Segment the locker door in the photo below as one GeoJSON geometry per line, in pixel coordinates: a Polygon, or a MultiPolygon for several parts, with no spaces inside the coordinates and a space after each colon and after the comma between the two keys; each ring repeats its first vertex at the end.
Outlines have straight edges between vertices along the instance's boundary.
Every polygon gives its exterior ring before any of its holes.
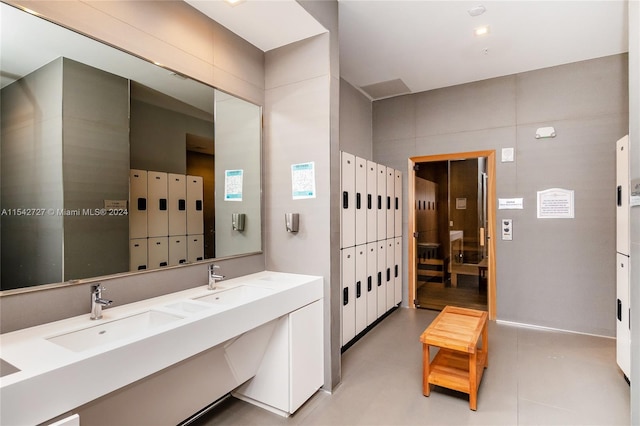
{"type": "Polygon", "coordinates": [[[162,267],[168,266],[168,237],[155,237],[148,239],[148,265],[150,269],[154,269],[162,267]]]}
{"type": "Polygon", "coordinates": [[[342,347],[355,337],[356,331],[356,321],[355,317],[356,313],[355,292],[355,247],[342,248],[341,255],[342,301],[342,347]]]}
{"type": "Polygon", "coordinates": [[[169,208],[168,212],[169,228],[169,236],[177,236],[186,235],[186,176],[179,174],[168,174],[168,202],[169,208]]]}
{"type": "Polygon", "coordinates": [[[161,172],[149,171],[147,175],[148,197],[148,237],[164,237],[168,236],[168,214],[167,183],[167,173],[161,172]]]}
{"type": "Polygon", "coordinates": [[[203,201],[203,178],[200,176],[186,176],[187,206],[186,217],[187,235],[199,235],[204,234],[203,201]]]}
{"type": "Polygon", "coordinates": [[[367,160],[367,178],[366,176],[367,184],[366,206],[367,208],[367,242],[372,242],[377,241],[377,167],[376,163],[367,160]]]}
{"type": "Polygon", "coordinates": [[[387,222],[386,215],[386,166],[377,164],[377,200],[376,198],[377,205],[377,239],[378,241],[386,239],[386,226],[387,222]]]}
{"type": "Polygon", "coordinates": [[[629,138],[626,136],[616,142],[616,184],[617,188],[616,199],[616,227],[617,231],[616,240],[616,252],[630,255],[629,227],[630,225],[629,218],[629,181],[630,177],[629,166],[629,138]]]}
{"type": "Polygon", "coordinates": [[[631,342],[629,310],[630,309],[629,290],[630,279],[629,258],[622,254],[617,253],[617,271],[616,275],[617,283],[616,331],[616,352],[617,362],[621,369],[628,378],[630,377],[631,351],[631,342]]]}
{"type": "Polygon", "coordinates": [[[386,249],[386,267],[385,272],[386,294],[386,309],[387,311],[393,308],[395,303],[395,281],[394,277],[395,255],[395,239],[385,239],[386,249]]]}
{"type": "Polygon", "coordinates": [[[187,235],[182,235],[180,236],[173,236],[169,237],[169,265],[177,265],[182,264],[187,262],[187,235]]]}
{"type": "Polygon", "coordinates": [[[191,263],[199,261],[204,260],[204,235],[188,235],[187,238],[187,258],[189,263],[191,263]]]}
{"type": "Polygon", "coordinates": [[[355,156],[344,152],[341,152],[341,242],[341,248],[351,247],[355,245],[355,156]]]}
{"type": "Polygon", "coordinates": [[[355,247],[355,331],[356,335],[363,331],[367,325],[367,247],[363,244],[355,247]]]}
{"type": "Polygon", "coordinates": [[[386,255],[386,240],[376,242],[377,250],[377,278],[376,282],[377,288],[377,318],[381,317],[387,311],[386,294],[386,268],[387,264],[386,255]]]}
{"type": "Polygon", "coordinates": [[[377,295],[378,291],[377,280],[377,242],[366,243],[367,271],[366,283],[367,299],[367,327],[377,320],[377,295]]]}
{"type": "Polygon", "coordinates": [[[402,197],[403,193],[402,188],[402,173],[397,170],[394,171],[395,177],[395,185],[394,214],[395,215],[394,222],[394,237],[402,237],[402,229],[403,225],[402,220],[402,204],[403,200],[402,197]]]}
{"type": "Polygon", "coordinates": [[[367,161],[359,157],[355,157],[355,240],[355,244],[359,245],[367,243],[367,184],[367,161]]]}
{"type": "Polygon", "coordinates": [[[402,270],[403,266],[402,257],[402,237],[395,237],[394,240],[395,251],[394,256],[394,269],[393,271],[395,292],[394,296],[394,302],[397,306],[402,300],[402,270]]]}
{"type": "Polygon", "coordinates": [[[386,172],[386,187],[387,191],[386,200],[386,237],[391,238],[395,236],[395,227],[394,223],[395,217],[395,171],[393,168],[387,167],[386,172]]]}
{"type": "Polygon", "coordinates": [[[128,216],[129,214],[129,235],[130,239],[147,238],[147,212],[148,206],[147,183],[147,171],[131,169],[129,182],[130,188],[128,216]]]}
{"type": "Polygon", "coordinates": [[[146,270],[148,268],[147,251],[148,250],[146,238],[140,238],[136,239],[130,239],[130,271],[146,270]]]}

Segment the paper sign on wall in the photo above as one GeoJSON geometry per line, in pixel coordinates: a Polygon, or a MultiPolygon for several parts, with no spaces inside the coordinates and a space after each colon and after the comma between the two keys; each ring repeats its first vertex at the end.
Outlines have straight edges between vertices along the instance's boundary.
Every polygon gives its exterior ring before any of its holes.
{"type": "Polygon", "coordinates": [[[499,198],[498,209],[502,210],[503,209],[523,209],[523,198],[499,198]]]}
{"type": "Polygon", "coordinates": [[[547,190],[537,192],[537,218],[574,218],[574,191],[560,188],[552,188],[547,190]]]}
{"type": "Polygon", "coordinates": [[[315,171],[315,167],[314,162],[294,164],[291,165],[292,183],[292,199],[296,200],[299,199],[316,198],[315,171]]]}
{"type": "Polygon", "coordinates": [[[240,170],[225,170],[225,188],[224,201],[242,201],[243,189],[243,170],[239,169],[240,170]]]}

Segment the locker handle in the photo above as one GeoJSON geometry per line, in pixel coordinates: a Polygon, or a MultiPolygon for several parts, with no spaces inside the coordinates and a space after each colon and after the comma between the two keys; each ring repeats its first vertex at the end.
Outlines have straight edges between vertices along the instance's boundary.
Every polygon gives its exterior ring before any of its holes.
{"type": "Polygon", "coordinates": [[[179,264],[183,264],[186,263],[186,259],[180,259],[179,262],[179,264]]]}
{"type": "Polygon", "coordinates": [[[202,200],[196,200],[196,211],[202,211],[203,209],[203,204],[202,200]]]}
{"type": "Polygon", "coordinates": [[[138,198],[137,200],[138,210],[140,211],[144,211],[147,209],[146,198],[138,198]]]}
{"type": "Polygon", "coordinates": [[[167,199],[163,198],[160,198],[159,201],[159,210],[162,211],[166,211],[167,209],[167,199]]]}
{"type": "Polygon", "coordinates": [[[619,185],[617,187],[617,206],[622,206],[622,187],[623,186],[619,185]]]}
{"type": "Polygon", "coordinates": [[[377,275],[377,285],[380,286],[382,285],[382,272],[378,272],[377,275]]]}
{"type": "Polygon", "coordinates": [[[147,269],[146,265],[139,265],[137,269],[138,270],[145,270],[147,269]]]}
{"type": "Polygon", "coordinates": [[[399,269],[397,263],[395,266],[395,278],[398,278],[399,269]]]}
{"type": "Polygon", "coordinates": [[[378,201],[378,210],[381,210],[382,208],[382,196],[378,195],[377,199],[378,201]]]}
{"type": "Polygon", "coordinates": [[[361,296],[361,281],[358,281],[356,284],[356,298],[360,298],[361,296]]]}
{"type": "Polygon", "coordinates": [[[168,263],[166,262],[161,262],[160,265],[160,267],[164,267],[168,265],[168,263]]]}
{"type": "Polygon", "coordinates": [[[397,197],[395,197],[395,210],[399,210],[399,198],[397,197]]]}
{"type": "Polygon", "coordinates": [[[198,256],[196,260],[199,261],[203,260],[203,257],[199,256],[199,258],[198,256]]]}
{"type": "Polygon", "coordinates": [[[391,208],[391,197],[389,196],[387,196],[387,210],[390,210],[391,208]]]}
{"type": "Polygon", "coordinates": [[[343,209],[347,209],[348,207],[348,191],[343,191],[343,209]]]}
{"type": "Polygon", "coordinates": [[[186,200],[184,199],[179,199],[178,202],[178,209],[179,211],[183,211],[186,210],[186,200]]]}
{"type": "Polygon", "coordinates": [[[345,287],[343,290],[343,306],[346,306],[348,303],[348,287],[345,287]]]}
{"type": "Polygon", "coordinates": [[[356,193],[356,209],[361,209],[361,195],[360,193],[356,193]]]}
{"type": "Polygon", "coordinates": [[[367,207],[369,210],[372,209],[372,196],[371,194],[367,194],[367,207]]]}
{"type": "Polygon", "coordinates": [[[367,281],[367,291],[370,292],[372,291],[372,276],[368,276],[367,281]]]}
{"type": "Polygon", "coordinates": [[[617,317],[618,321],[621,321],[622,319],[622,304],[620,299],[617,299],[617,317]]]}
{"type": "Polygon", "coordinates": [[[387,282],[389,282],[391,278],[391,269],[389,268],[387,268],[386,273],[387,278],[387,282]]]}

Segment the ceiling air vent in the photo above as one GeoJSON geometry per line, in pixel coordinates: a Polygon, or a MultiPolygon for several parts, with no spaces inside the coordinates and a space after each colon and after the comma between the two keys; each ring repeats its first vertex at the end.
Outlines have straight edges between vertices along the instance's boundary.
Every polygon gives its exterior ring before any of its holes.
{"type": "Polygon", "coordinates": [[[401,79],[395,79],[360,87],[361,90],[363,91],[373,99],[381,99],[411,93],[411,91],[401,79]]]}

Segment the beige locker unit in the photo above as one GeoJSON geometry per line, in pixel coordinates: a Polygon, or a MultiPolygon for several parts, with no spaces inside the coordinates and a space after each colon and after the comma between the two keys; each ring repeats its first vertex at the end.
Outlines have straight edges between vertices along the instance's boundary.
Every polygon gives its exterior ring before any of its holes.
{"type": "Polygon", "coordinates": [[[393,272],[395,292],[394,293],[394,304],[397,305],[401,303],[402,299],[402,270],[403,266],[402,257],[402,237],[394,237],[394,268],[393,272]]]}
{"type": "Polygon", "coordinates": [[[630,205],[629,201],[630,194],[629,137],[625,136],[616,142],[616,227],[617,231],[616,240],[616,304],[616,357],[618,365],[626,377],[630,379],[631,367],[631,314],[630,298],[632,281],[630,277],[630,205]]]}
{"type": "Polygon", "coordinates": [[[386,194],[387,196],[386,187],[386,166],[377,164],[377,195],[376,200],[377,206],[377,236],[376,238],[378,241],[386,239],[387,216],[386,203],[386,194]]]}
{"type": "Polygon", "coordinates": [[[341,299],[342,303],[342,314],[341,318],[342,326],[342,347],[350,341],[356,336],[356,314],[355,291],[355,247],[343,248],[341,254],[341,269],[342,295],[341,299]]]}
{"type": "Polygon", "coordinates": [[[148,263],[147,254],[148,250],[146,238],[138,238],[134,239],[130,239],[129,251],[130,257],[130,271],[135,271],[144,270],[148,269],[148,263]]]}
{"type": "Polygon", "coordinates": [[[378,251],[376,242],[371,242],[366,244],[367,270],[366,286],[367,296],[367,326],[368,326],[375,322],[378,317],[377,312],[377,297],[378,293],[377,278],[377,257],[378,251]]]}
{"type": "Polygon", "coordinates": [[[186,219],[187,235],[197,235],[204,234],[203,196],[203,178],[200,176],[193,176],[187,175],[186,180],[187,204],[186,219]]]}
{"type": "Polygon", "coordinates": [[[147,171],[142,170],[130,169],[129,192],[129,206],[128,210],[129,222],[129,238],[134,239],[143,238],[147,238],[147,211],[148,207],[147,184],[147,171]]]}
{"type": "Polygon", "coordinates": [[[168,242],[169,240],[169,265],[176,265],[183,264],[187,262],[187,235],[181,235],[179,236],[170,236],[168,242]]]}
{"type": "Polygon", "coordinates": [[[367,326],[367,246],[365,244],[355,246],[355,333],[356,335],[363,331],[367,326]]]}
{"type": "Polygon", "coordinates": [[[377,287],[377,316],[378,318],[384,315],[387,311],[386,292],[386,268],[387,270],[386,243],[385,239],[377,242],[377,279],[376,283],[377,287]]]}
{"type": "Polygon", "coordinates": [[[169,265],[168,237],[155,237],[151,238],[148,238],[147,242],[148,244],[148,263],[149,269],[154,269],[167,266],[169,265]]]}
{"type": "Polygon", "coordinates": [[[391,238],[386,240],[385,239],[386,249],[386,268],[385,272],[386,302],[386,309],[387,311],[393,308],[395,304],[395,239],[391,238]]]}
{"type": "Polygon", "coordinates": [[[386,167],[386,199],[385,203],[386,211],[386,237],[391,238],[395,236],[395,227],[394,223],[395,217],[395,170],[390,167],[386,167]]]}
{"type": "Polygon", "coordinates": [[[403,225],[402,220],[402,204],[403,200],[402,195],[403,195],[402,188],[402,174],[399,170],[394,170],[394,191],[395,195],[394,200],[394,237],[401,237],[403,225]]]}
{"type": "Polygon", "coordinates": [[[367,162],[365,159],[359,157],[355,157],[355,241],[355,245],[365,244],[367,241],[367,162]]]}
{"type": "Polygon", "coordinates": [[[191,263],[199,261],[204,260],[204,235],[202,234],[200,235],[191,235],[187,236],[187,258],[189,263],[191,263]]]}
{"type": "Polygon", "coordinates": [[[341,248],[351,247],[355,245],[355,222],[356,218],[355,213],[355,177],[356,169],[355,156],[341,151],[341,242],[341,248]]]}
{"type": "Polygon", "coordinates": [[[148,201],[148,210],[147,221],[148,237],[164,237],[168,236],[168,218],[167,179],[168,175],[164,172],[148,171],[147,175],[148,201]]]}
{"type": "Polygon", "coordinates": [[[367,177],[366,178],[367,182],[366,197],[367,219],[367,230],[366,241],[369,242],[377,241],[378,237],[377,236],[377,164],[371,161],[367,161],[366,164],[367,177]]]}
{"type": "Polygon", "coordinates": [[[186,235],[186,176],[179,174],[168,174],[168,236],[177,236],[186,235]]]}

